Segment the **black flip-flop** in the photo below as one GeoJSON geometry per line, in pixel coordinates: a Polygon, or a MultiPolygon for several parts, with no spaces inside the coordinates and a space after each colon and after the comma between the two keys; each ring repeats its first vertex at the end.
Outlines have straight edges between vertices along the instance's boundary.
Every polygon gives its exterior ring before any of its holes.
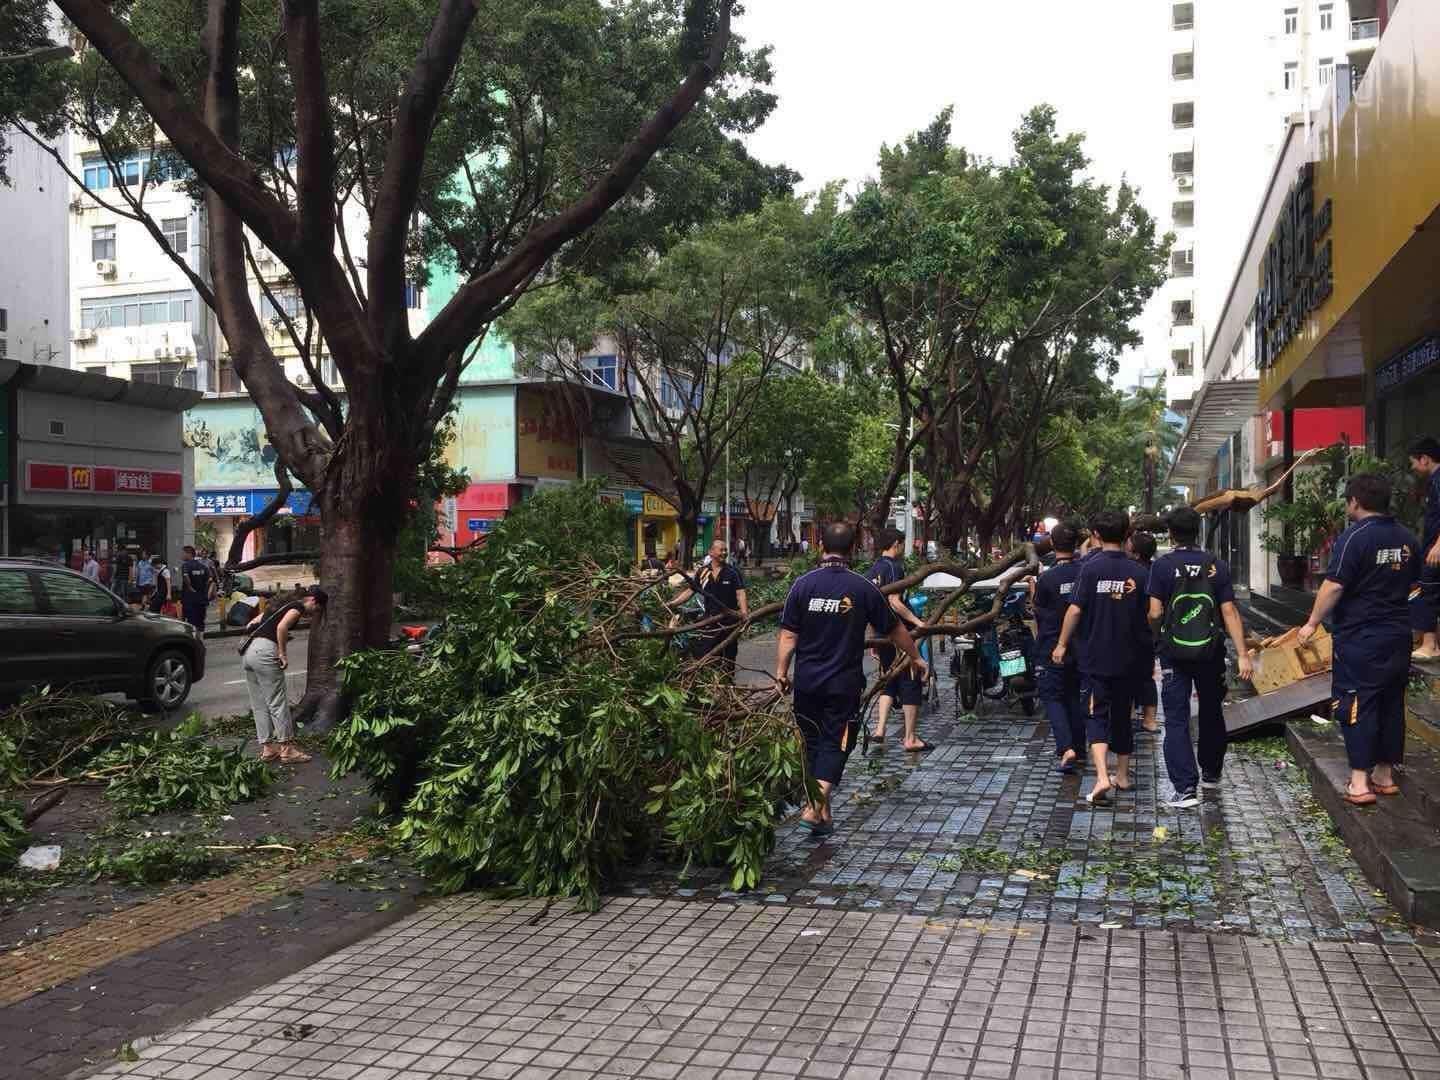
{"type": "Polygon", "coordinates": [[[835,829],[833,824],[821,822],[814,822],[801,818],[798,823],[806,829],[816,838],[820,838],[828,836],[834,833],[835,829]]]}
{"type": "Polygon", "coordinates": [[[867,739],[871,743],[882,744],[886,742],[886,735],[878,735],[870,734],[867,739]]]}
{"type": "Polygon", "coordinates": [[[918,747],[902,747],[907,753],[924,753],[932,751],[936,746],[927,742],[922,741],[922,745],[918,747]]]}

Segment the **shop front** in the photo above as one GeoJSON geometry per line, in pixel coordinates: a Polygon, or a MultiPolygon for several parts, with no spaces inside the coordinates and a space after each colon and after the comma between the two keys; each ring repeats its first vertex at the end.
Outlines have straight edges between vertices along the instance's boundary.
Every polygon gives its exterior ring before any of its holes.
{"type": "Polygon", "coordinates": [[[1311,130],[1309,170],[1297,181],[1292,222],[1277,238],[1267,261],[1258,312],[1261,408],[1278,410],[1364,405],[1367,417],[1366,447],[1373,453],[1396,458],[1416,435],[1440,435],[1440,307],[1435,302],[1435,282],[1440,279],[1440,113],[1433,105],[1440,93],[1440,5],[1407,3],[1395,10],[1366,75],[1346,108],[1319,114],[1311,130]]]}
{"type": "MultiPolygon", "coordinates": [[[[248,536],[241,557],[246,560],[264,555],[312,552],[319,549],[321,540],[319,512],[308,490],[293,491],[269,525],[255,530],[248,536]]],[[[279,495],[279,488],[203,489],[195,491],[194,511],[198,534],[209,534],[210,541],[222,561],[228,553],[238,524],[263,510],[279,495]]]]}
{"type": "Polygon", "coordinates": [[[677,509],[662,497],[649,493],[643,493],[641,503],[641,512],[635,522],[637,560],[665,559],[673,552],[678,551],[681,540],[677,509]]]}
{"type": "Polygon", "coordinates": [[[118,550],[157,555],[175,563],[189,537],[189,476],[180,415],[199,396],[196,392],[129,382],[56,368],[0,360],[0,405],[5,415],[0,466],[3,477],[3,553],[52,560],[80,569],[85,551],[93,552],[107,581],[111,561],[118,550]]]}

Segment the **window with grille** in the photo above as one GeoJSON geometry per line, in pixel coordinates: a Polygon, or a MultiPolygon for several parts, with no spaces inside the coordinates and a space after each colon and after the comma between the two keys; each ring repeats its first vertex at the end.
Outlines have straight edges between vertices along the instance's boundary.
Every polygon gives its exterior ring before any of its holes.
{"type": "Polygon", "coordinates": [[[1334,10],[1332,4],[1322,4],[1319,10],[1320,28],[1323,32],[1333,30],[1334,24],[1334,10]]]}
{"type": "Polygon", "coordinates": [[[1319,62],[1318,76],[1319,84],[1323,86],[1328,86],[1333,82],[1335,69],[1335,63],[1333,58],[1322,58],[1319,62]]]}
{"type": "Polygon", "coordinates": [[[1293,35],[1298,33],[1299,23],[1299,8],[1287,8],[1284,12],[1284,33],[1287,35],[1293,35]]]}
{"type": "Polygon", "coordinates": [[[1194,77],[1194,52],[1172,54],[1172,78],[1176,80],[1187,80],[1194,77]]]}
{"type": "Polygon", "coordinates": [[[1284,90],[1289,91],[1296,89],[1298,85],[1298,63],[1294,62],[1287,62],[1284,67],[1283,76],[1283,86],[1284,90]]]}
{"type": "Polygon", "coordinates": [[[1176,102],[1172,108],[1172,126],[1177,129],[1186,129],[1194,127],[1195,113],[1195,102],[1176,102]]]}
{"type": "Polygon", "coordinates": [[[1172,216],[1174,224],[1178,227],[1189,228],[1195,225],[1195,205],[1194,200],[1189,201],[1177,202],[1172,205],[1172,216]]]}
{"type": "Polygon", "coordinates": [[[1193,363],[1191,349],[1182,349],[1172,350],[1172,365],[1177,376],[1189,376],[1193,374],[1193,363]]]}

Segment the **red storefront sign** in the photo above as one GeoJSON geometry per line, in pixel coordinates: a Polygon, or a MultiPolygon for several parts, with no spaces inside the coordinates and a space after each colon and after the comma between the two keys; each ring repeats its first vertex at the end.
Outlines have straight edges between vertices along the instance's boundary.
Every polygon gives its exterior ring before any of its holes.
{"type": "Polygon", "coordinates": [[[84,466],[26,462],[26,491],[79,492],[112,495],[180,495],[183,488],[182,473],[110,466],[84,466]]]}

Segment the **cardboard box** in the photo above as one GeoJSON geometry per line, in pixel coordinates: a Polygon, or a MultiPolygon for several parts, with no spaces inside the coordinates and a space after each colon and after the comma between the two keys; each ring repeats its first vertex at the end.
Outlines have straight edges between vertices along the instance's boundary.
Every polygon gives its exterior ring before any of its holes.
{"type": "Polygon", "coordinates": [[[1305,678],[1330,671],[1332,665],[1333,641],[1322,625],[1307,645],[1300,645],[1297,639],[1299,628],[1294,628],[1279,636],[1266,640],[1259,649],[1252,652],[1254,667],[1253,684],[1258,694],[1270,693],[1305,678]]]}

